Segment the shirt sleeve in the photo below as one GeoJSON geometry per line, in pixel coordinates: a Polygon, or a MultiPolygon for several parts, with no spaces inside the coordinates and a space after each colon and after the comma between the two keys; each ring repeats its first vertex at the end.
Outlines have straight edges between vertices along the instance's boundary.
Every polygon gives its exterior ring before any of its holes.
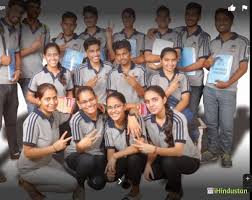
{"type": "Polygon", "coordinates": [[[76,142],[79,142],[81,139],[81,135],[80,120],[82,119],[75,115],[71,118],[70,122],[70,126],[72,135],[72,140],[76,142]]]}
{"type": "Polygon", "coordinates": [[[152,49],[154,40],[151,39],[147,36],[145,36],[145,51],[148,51],[152,52],[152,49]]]}
{"type": "Polygon", "coordinates": [[[117,90],[116,85],[116,81],[114,73],[113,72],[115,71],[111,71],[108,76],[107,83],[107,90],[112,91],[110,90],[114,91],[112,90],[116,91],[117,90]]]}
{"type": "Polygon", "coordinates": [[[37,122],[38,115],[34,113],[31,113],[27,118],[24,123],[23,126],[23,144],[30,146],[36,146],[38,141],[39,135],[39,128],[37,122]]]}
{"type": "Polygon", "coordinates": [[[67,83],[66,90],[69,91],[73,89],[74,88],[73,83],[72,77],[70,71],[67,71],[66,75],[67,83]]]}
{"type": "Polygon", "coordinates": [[[33,93],[37,92],[37,86],[38,88],[37,80],[37,76],[35,75],[30,81],[28,87],[29,91],[33,92],[33,93]]]}
{"type": "Polygon", "coordinates": [[[110,128],[107,126],[105,129],[104,139],[105,141],[105,148],[108,149],[115,149],[115,146],[114,141],[112,135],[114,133],[112,133],[110,128]]]}
{"type": "Polygon", "coordinates": [[[249,59],[250,52],[249,51],[249,41],[245,38],[243,38],[243,42],[240,43],[239,56],[239,62],[246,61],[250,60],[249,59]]]}
{"type": "Polygon", "coordinates": [[[148,82],[148,86],[157,85],[159,85],[159,76],[154,74],[154,75],[151,76],[148,82]]]}
{"type": "Polygon", "coordinates": [[[208,34],[204,34],[201,38],[199,43],[198,58],[198,59],[203,58],[207,58],[210,54],[210,36],[208,34]]]}
{"type": "Polygon", "coordinates": [[[181,94],[187,93],[190,92],[190,86],[187,76],[183,74],[182,75],[181,73],[182,77],[180,81],[181,94]]]}
{"type": "Polygon", "coordinates": [[[188,134],[187,121],[184,115],[181,112],[179,115],[175,113],[173,113],[173,133],[174,141],[177,142],[182,143],[186,143],[187,138],[188,134]]]}

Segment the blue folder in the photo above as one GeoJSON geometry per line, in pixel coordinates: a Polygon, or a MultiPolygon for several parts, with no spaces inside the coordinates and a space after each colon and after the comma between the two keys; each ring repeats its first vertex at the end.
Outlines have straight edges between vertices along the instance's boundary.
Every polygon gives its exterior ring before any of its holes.
{"type": "MultiPolygon", "coordinates": [[[[196,62],[196,55],[195,48],[191,47],[185,47],[181,49],[181,54],[180,59],[177,65],[180,67],[186,67],[196,62]]],[[[196,71],[192,71],[185,73],[188,75],[192,75],[190,76],[196,75],[196,71]]]]}
{"type": "Polygon", "coordinates": [[[14,78],[14,74],[16,69],[15,54],[15,50],[13,49],[9,49],[8,51],[8,55],[11,56],[11,62],[9,66],[8,67],[8,80],[12,81],[14,78]]]}
{"type": "Polygon", "coordinates": [[[211,67],[208,76],[207,82],[210,83],[215,84],[217,80],[225,82],[229,80],[230,76],[231,69],[233,60],[233,56],[231,55],[216,55],[215,57],[215,61],[213,65],[211,67]]]}
{"type": "Polygon", "coordinates": [[[83,60],[85,55],[84,54],[83,52],[78,51],[68,48],[65,51],[64,56],[62,60],[62,66],[70,70],[71,72],[74,69],[79,67],[83,60]]]}

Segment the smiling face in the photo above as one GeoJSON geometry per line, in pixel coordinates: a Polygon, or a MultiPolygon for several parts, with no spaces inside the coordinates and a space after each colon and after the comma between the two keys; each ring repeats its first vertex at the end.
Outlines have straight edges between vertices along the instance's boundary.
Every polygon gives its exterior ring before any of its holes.
{"type": "Polygon", "coordinates": [[[51,115],[56,109],[58,104],[57,95],[56,91],[52,89],[49,89],[45,90],[45,91],[43,95],[39,100],[40,106],[39,104],[39,109],[44,113],[47,115],[51,115]]]}
{"type": "Polygon", "coordinates": [[[51,67],[58,67],[58,65],[60,57],[60,53],[56,47],[49,47],[46,51],[44,55],[44,57],[46,61],[48,66],[51,67]]]}
{"type": "Polygon", "coordinates": [[[226,33],[231,31],[231,27],[233,22],[232,21],[230,18],[230,17],[227,16],[223,13],[219,13],[218,15],[217,13],[215,20],[215,24],[216,28],[219,33],[226,33]]]}
{"type": "Polygon", "coordinates": [[[72,36],[74,33],[74,31],[77,25],[74,19],[69,17],[70,18],[64,18],[64,19],[61,23],[61,25],[64,35],[68,36],[72,36]]]}
{"type": "Polygon", "coordinates": [[[85,12],[84,18],[84,22],[88,29],[90,27],[95,27],[97,23],[98,17],[95,15],[89,12],[87,12],[86,14],[85,12]]]}
{"type": "Polygon", "coordinates": [[[193,27],[197,25],[199,20],[200,20],[200,14],[199,14],[197,9],[192,9],[194,8],[186,10],[185,17],[185,22],[187,27],[193,27]]]}
{"type": "Polygon", "coordinates": [[[162,98],[158,93],[150,90],[150,91],[145,92],[144,97],[144,101],[147,107],[151,114],[156,115],[162,112],[165,108],[165,104],[167,100],[167,98],[166,97],[162,98]]]}
{"type": "Polygon", "coordinates": [[[125,117],[125,111],[126,109],[125,104],[118,99],[114,97],[110,97],[109,99],[108,97],[107,104],[107,110],[108,114],[111,118],[112,120],[116,122],[119,121],[123,121],[123,120],[125,117]]]}
{"type": "Polygon", "coordinates": [[[161,60],[161,63],[163,67],[163,70],[172,73],[170,72],[174,72],[175,69],[177,64],[178,59],[176,54],[174,53],[176,52],[167,52],[161,60]]]}
{"type": "Polygon", "coordinates": [[[7,17],[9,22],[13,25],[17,25],[21,20],[22,16],[24,12],[23,8],[18,5],[14,5],[10,7],[7,10],[7,17]]]}
{"type": "Polygon", "coordinates": [[[100,61],[100,46],[98,44],[95,44],[88,46],[88,49],[86,51],[87,56],[90,61],[90,62],[95,63],[101,62],[100,61]]]}
{"type": "Polygon", "coordinates": [[[77,103],[80,109],[82,109],[84,113],[90,116],[96,115],[98,106],[98,99],[91,91],[87,90],[86,90],[84,91],[83,91],[79,94],[77,103]]]}

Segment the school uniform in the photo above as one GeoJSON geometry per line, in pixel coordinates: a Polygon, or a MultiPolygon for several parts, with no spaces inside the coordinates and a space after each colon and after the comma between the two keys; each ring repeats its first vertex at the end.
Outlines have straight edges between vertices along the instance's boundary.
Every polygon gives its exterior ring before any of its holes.
{"type": "Polygon", "coordinates": [[[103,138],[104,132],[104,125],[106,117],[103,113],[98,113],[96,122],[94,121],[87,116],[82,110],[80,110],[74,114],[70,121],[70,125],[72,134],[72,139],[70,144],[65,151],[65,160],[69,168],[76,172],[76,177],[79,185],[83,187],[86,179],[88,179],[88,185],[95,189],[102,189],[105,185],[105,181],[104,172],[106,164],[106,160],[104,154],[104,142],[103,138]],[[93,145],[82,153],[78,153],[76,149],[76,143],[77,143],[86,136],[94,129],[97,129],[97,134],[100,136],[93,145]]]}
{"type": "MultiPolygon", "coordinates": [[[[75,190],[77,186],[76,180],[64,170],[63,166],[60,165],[51,155],[47,155],[40,158],[34,159],[30,159],[26,157],[23,150],[17,164],[18,170],[19,175],[25,180],[29,182],[35,186],[38,191],[45,192],[71,192],[75,190]]],[[[64,114],[57,111],[53,112],[52,117],[48,117],[42,112],[37,108],[25,119],[23,126],[23,145],[29,146],[37,148],[42,148],[47,147],[54,144],[59,138],[59,125],[65,122],[71,116],[68,114],[64,114]]]]}
{"type": "Polygon", "coordinates": [[[127,36],[124,29],[119,32],[115,33],[113,36],[113,41],[119,41],[125,39],[132,41],[136,44],[136,47],[135,52],[131,52],[134,53],[131,55],[135,55],[134,54],[136,55],[132,57],[136,57],[141,55],[145,49],[145,34],[140,32],[139,32],[135,29],[130,37],[127,37],[127,36]]]}
{"type": "Polygon", "coordinates": [[[62,35],[61,37],[56,38],[52,38],[52,40],[50,40],[58,45],[63,45],[65,44],[67,49],[68,48],[81,52],[85,53],[83,52],[85,51],[84,48],[84,42],[83,40],[78,38],[79,37],[75,32],[73,36],[70,40],[66,41],[63,34],[62,35]]]}
{"type": "Polygon", "coordinates": [[[41,71],[34,75],[29,84],[28,88],[30,92],[36,93],[38,86],[44,83],[48,83],[52,84],[56,87],[57,91],[57,95],[62,97],[65,96],[66,96],[66,92],[74,89],[71,75],[70,71],[63,67],[60,67],[60,72],[55,76],[50,72],[48,70],[46,65],[41,71]],[[60,80],[62,76],[65,81],[65,84],[63,85],[60,80]]]}
{"type": "MultiPolygon", "coordinates": [[[[186,27],[183,27],[178,36],[178,47],[182,48],[186,47],[190,47],[194,48],[196,55],[196,61],[202,58],[206,58],[210,55],[210,51],[209,47],[210,43],[210,36],[208,33],[204,32],[202,28],[198,26],[197,30],[190,35],[189,34],[186,27]]],[[[198,108],[202,94],[203,90],[204,70],[202,69],[195,71],[195,75],[188,75],[188,77],[192,92],[191,93],[190,102],[189,106],[193,113],[197,116],[198,108]]]]}
{"type": "MultiPolygon", "coordinates": [[[[160,39],[168,41],[173,43],[173,48],[177,48],[177,45],[178,33],[172,29],[168,29],[165,33],[161,34],[158,30],[154,32],[154,39],[148,38],[150,37],[145,37],[145,52],[152,52],[153,48],[153,46],[155,39],[160,39]]],[[[152,75],[157,73],[157,70],[154,70],[147,67],[146,69],[147,73],[147,78],[149,79],[152,75]]]]}
{"type": "MultiPolygon", "coordinates": [[[[118,67],[112,70],[109,74],[107,85],[107,90],[110,91],[117,91],[121,93],[125,96],[127,104],[128,103],[138,103],[143,101],[144,100],[140,97],[139,97],[137,93],[131,85],[125,80],[121,65],[118,66],[118,67]]],[[[133,76],[135,76],[137,81],[142,87],[146,87],[147,84],[146,81],[145,69],[140,65],[137,65],[132,62],[131,65],[131,67],[128,73],[128,75],[133,76]]]]}
{"type": "MultiPolygon", "coordinates": [[[[10,154],[13,155],[19,152],[19,148],[17,142],[17,129],[16,125],[17,121],[17,111],[19,102],[18,101],[17,86],[17,82],[13,82],[8,79],[8,66],[5,66],[0,63],[0,120],[0,131],[2,127],[2,117],[6,118],[5,119],[5,124],[10,154]]],[[[0,56],[5,55],[9,55],[8,51],[12,51],[18,53],[20,49],[19,46],[19,37],[18,30],[14,26],[10,26],[5,20],[4,18],[0,18],[0,56]]]]}
{"type": "MultiPolygon", "coordinates": [[[[199,162],[200,154],[197,148],[193,143],[188,133],[187,125],[187,121],[184,115],[177,111],[173,109],[173,119],[172,134],[174,143],[184,143],[184,150],[182,156],[178,157],[174,156],[158,156],[152,164],[152,168],[154,175],[154,181],[159,179],[164,178],[168,180],[168,182],[166,186],[166,190],[169,191],[177,192],[181,191],[181,174],[190,174],[195,172],[199,168],[200,160],[199,162]]],[[[164,131],[164,127],[166,123],[161,128],[157,123],[154,115],[149,115],[144,118],[145,122],[145,126],[147,131],[147,137],[150,143],[158,147],[169,148],[169,146],[165,140],[166,136],[164,131]]]]}
{"type": "Polygon", "coordinates": [[[101,60],[101,65],[99,71],[97,71],[92,67],[89,59],[87,59],[87,62],[81,65],[80,68],[74,71],[74,83],[75,87],[79,87],[85,85],[89,80],[95,78],[93,77],[98,76],[99,78],[96,84],[93,89],[98,98],[99,103],[101,103],[105,104],[106,103],[107,91],[107,85],[108,75],[111,70],[112,70],[112,66],[111,63],[104,61],[106,62],[102,62],[101,60]]]}
{"type": "MultiPolygon", "coordinates": [[[[122,177],[124,175],[131,181],[133,185],[139,185],[140,183],[142,172],[144,171],[146,160],[146,155],[145,155],[141,153],[137,153],[135,154],[129,155],[126,157],[119,158],[116,163],[116,171],[115,180],[122,177]]],[[[105,137],[105,148],[108,149],[114,149],[115,151],[116,152],[124,150],[131,145],[134,144],[134,140],[132,136],[128,134],[127,133],[127,128],[121,129],[117,128],[114,123],[112,119],[109,119],[107,123],[106,122],[105,134],[104,139],[105,137]]],[[[144,122],[142,118],[140,118],[139,121],[141,127],[142,132],[142,136],[146,141],[146,133],[144,125],[144,122]]]]}
{"type": "Polygon", "coordinates": [[[107,49],[106,44],[107,46],[106,30],[103,28],[101,28],[97,26],[96,28],[96,32],[93,34],[92,35],[87,32],[87,29],[85,29],[85,31],[80,34],[78,38],[84,40],[84,41],[88,39],[89,38],[93,37],[99,40],[100,40],[101,46],[100,44],[101,52],[101,58],[104,62],[104,60],[108,60],[107,49]]]}
{"type": "MultiPolygon", "coordinates": [[[[208,136],[208,150],[214,153],[218,153],[220,148],[221,153],[231,154],[232,150],[233,136],[233,121],[236,108],[236,100],[237,88],[238,80],[230,86],[224,89],[219,89],[213,84],[208,83],[208,78],[207,82],[203,92],[204,112],[205,117],[206,121],[208,136]]],[[[217,54],[218,55],[231,55],[233,58],[230,75],[230,77],[236,72],[239,67],[240,62],[249,62],[249,43],[248,39],[236,33],[233,33],[233,36],[228,40],[224,42],[219,35],[215,39],[211,41],[210,48],[211,53],[215,58],[217,54]]]]}
{"type": "MultiPolygon", "coordinates": [[[[26,19],[24,19],[21,24],[20,27],[20,49],[29,48],[35,40],[36,40],[42,36],[43,42],[42,46],[40,49],[33,53],[21,58],[22,77],[19,81],[22,91],[24,95],[25,96],[28,90],[28,86],[31,79],[31,78],[43,68],[43,50],[45,46],[50,40],[50,32],[48,27],[44,24],[42,24],[38,19],[38,25],[36,29],[32,30],[26,19]]],[[[33,108],[34,107],[27,102],[26,101],[29,112],[31,112],[33,108]]]]}
{"type": "Polygon", "coordinates": [[[155,39],[154,39],[148,38],[150,37],[145,37],[145,51],[150,51],[151,53],[153,48],[153,44],[155,40],[156,38],[157,39],[161,39],[169,41],[173,43],[173,48],[176,48],[177,46],[178,38],[178,34],[177,32],[172,30],[173,29],[169,29],[164,33],[163,34],[158,31],[155,31],[154,33],[154,37],[155,39]]]}

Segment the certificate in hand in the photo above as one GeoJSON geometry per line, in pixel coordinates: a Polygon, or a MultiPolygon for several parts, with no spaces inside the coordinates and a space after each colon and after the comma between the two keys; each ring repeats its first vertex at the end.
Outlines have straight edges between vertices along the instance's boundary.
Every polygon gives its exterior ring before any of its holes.
{"type": "Polygon", "coordinates": [[[216,55],[214,64],[211,67],[208,75],[208,79],[207,82],[210,83],[215,84],[217,80],[225,82],[229,80],[230,76],[231,69],[233,60],[233,56],[231,55],[216,55]]]}
{"type": "MultiPolygon", "coordinates": [[[[181,49],[181,54],[179,62],[177,65],[177,66],[182,67],[186,67],[196,62],[196,55],[195,48],[191,47],[185,47],[181,49]]],[[[186,73],[188,75],[192,75],[190,76],[196,75],[196,72],[195,71],[191,71],[186,73]]]]}
{"type": "Polygon", "coordinates": [[[160,55],[162,50],[167,47],[173,48],[174,47],[174,43],[173,42],[161,39],[155,39],[154,43],[153,44],[152,50],[152,54],[159,55],[160,55]]]}
{"type": "Polygon", "coordinates": [[[63,97],[58,97],[58,103],[57,110],[63,113],[72,113],[75,103],[75,98],[63,97]]]}
{"type": "Polygon", "coordinates": [[[9,49],[8,52],[8,54],[11,58],[11,62],[8,66],[8,80],[12,81],[14,78],[14,74],[16,69],[15,54],[15,50],[13,49],[9,49]]]}
{"type": "Polygon", "coordinates": [[[136,39],[126,39],[130,42],[131,48],[131,55],[133,58],[137,56],[137,48],[136,50],[137,46],[136,48],[137,44],[136,39]]]}
{"type": "Polygon", "coordinates": [[[68,48],[65,51],[64,56],[62,60],[62,66],[70,70],[71,72],[74,69],[79,67],[79,66],[82,62],[84,58],[84,53],[79,51],[68,48]]]}

